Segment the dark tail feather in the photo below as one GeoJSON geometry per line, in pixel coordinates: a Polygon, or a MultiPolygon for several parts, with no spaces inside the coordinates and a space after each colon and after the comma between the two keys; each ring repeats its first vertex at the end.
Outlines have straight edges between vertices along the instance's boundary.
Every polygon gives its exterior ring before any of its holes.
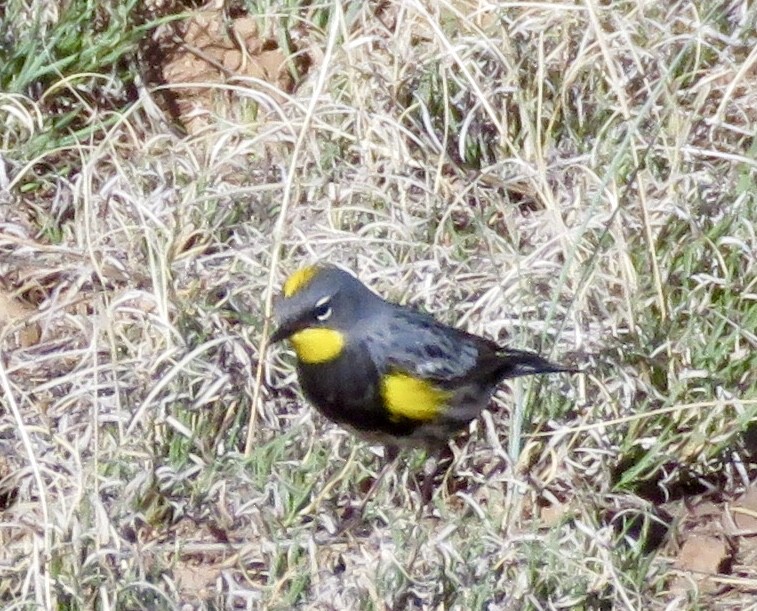
{"type": "Polygon", "coordinates": [[[498,354],[500,358],[498,370],[499,369],[501,379],[532,375],[554,373],[580,373],[580,370],[555,364],[533,352],[505,349],[501,349],[498,354]]]}

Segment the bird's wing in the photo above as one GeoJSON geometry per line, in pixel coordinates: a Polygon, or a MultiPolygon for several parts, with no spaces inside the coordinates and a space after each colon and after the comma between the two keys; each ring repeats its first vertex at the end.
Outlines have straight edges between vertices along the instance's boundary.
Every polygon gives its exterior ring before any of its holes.
{"type": "Polygon", "coordinates": [[[398,308],[372,326],[365,337],[365,345],[380,373],[395,370],[429,382],[441,388],[453,389],[462,385],[477,384],[484,386],[494,386],[503,379],[529,375],[560,372],[571,372],[575,370],[555,364],[533,352],[504,348],[489,340],[442,324],[427,314],[404,308],[398,308]]]}
{"type": "Polygon", "coordinates": [[[460,330],[445,326],[426,314],[410,310],[397,308],[390,314],[377,321],[364,334],[364,343],[377,367],[384,372],[399,371],[442,387],[454,387],[460,380],[469,376],[481,365],[482,360],[496,360],[496,345],[460,330]]]}

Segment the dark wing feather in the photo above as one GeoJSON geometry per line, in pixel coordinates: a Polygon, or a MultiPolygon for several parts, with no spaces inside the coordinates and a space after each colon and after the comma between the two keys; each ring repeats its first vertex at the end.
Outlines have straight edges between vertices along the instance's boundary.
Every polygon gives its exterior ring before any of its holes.
{"type": "Polygon", "coordinates": [[[496,344],[442,324],[424,313],[396,307],[390,315],[381,317],[364,335],[364,342],[375,363],[383,363],[385,370],[399,370],[419,378],[454,387],[456,381],[471,375],[477,368],[483,356],[488,353],[495,354],[496,344]]]}
{"type": "Polygon", "coordinates": [[[506,378],[571,370],[561,367],[532,352],[502,348],[492,341],[445,325],[426,314],[412,310],[397,307],[391,314],[382,317],[365,332],[364,341],[374,363],[385,363],[384,370],[395,369],[419,378],[431,381],[443,387],[453,388],[463,383],[475,383],[491,387],[506,378]]]}

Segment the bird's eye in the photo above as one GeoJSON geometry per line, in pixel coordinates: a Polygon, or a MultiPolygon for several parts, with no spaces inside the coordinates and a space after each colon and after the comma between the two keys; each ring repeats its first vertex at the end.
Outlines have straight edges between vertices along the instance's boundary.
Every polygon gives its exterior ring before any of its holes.
{"type": "Polygon", "coordinates": [[[331,298],[327,297],[322,299],[317,302],[313,312],[316,319],[322,322],[327,320],[331,317],[332,313],[332,308],[330,304],[330,299],[331,298]]]}

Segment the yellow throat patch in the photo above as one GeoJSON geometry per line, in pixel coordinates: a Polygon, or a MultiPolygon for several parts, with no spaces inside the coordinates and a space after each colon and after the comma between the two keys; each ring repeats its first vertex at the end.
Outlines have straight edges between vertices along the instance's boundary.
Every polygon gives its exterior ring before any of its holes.
{"type": "Polygon", "coordinates": [[[442,411],[446,402],[451,396],[450,392],[434,387],[431,383],[404,373],[389,373],[381,379],[381,393],[392,420],[396,421],[402,418],[418,421],[431,421],[442,411]]]}
{"type": "Polygon", "coordinates": [[[316,327],[303,329],[293,334],[290,338],[298,359],[305,364],[315,364],[327,362],[338,358],[342,352],[345,342],[343,334],[333,329],[316,327]]]}
{"type": "Polygon", "coordinates": [[[319,266],[313,265],[301,268],[290,275],[285,282],[282,289],[283,294],[285,298],[290,298],[305,287],[309,283],[319,270],[319,266]]]}

